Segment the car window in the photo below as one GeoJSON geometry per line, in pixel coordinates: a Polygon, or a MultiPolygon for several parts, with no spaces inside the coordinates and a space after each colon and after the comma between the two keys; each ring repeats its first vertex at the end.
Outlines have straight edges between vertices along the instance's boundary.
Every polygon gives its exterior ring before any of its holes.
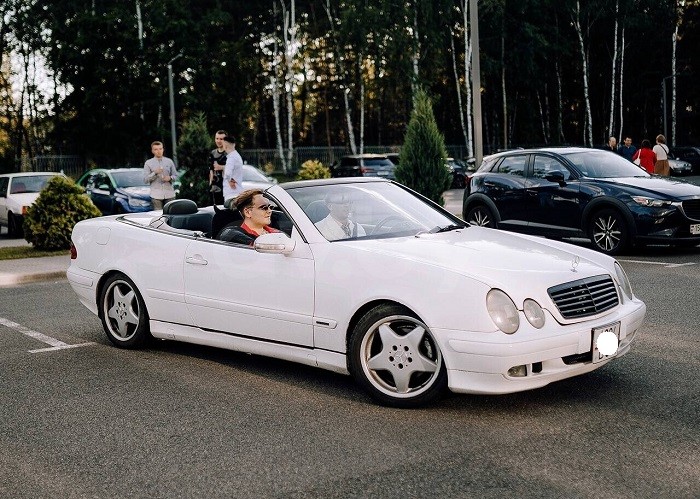
{"type": "Polygon", "coordinates": [[[517,176],[524,176],[525,167],[527,159],[527,155],[518,155],[516,156],[511,156],[505,157],[501,163],[498,166],[496,172],[506,174],[517,176]]]}
{"type": "Polygon", "coordinates": [[[1,196],[5,197],[7,194],[7,190],[9,182],[9,178],[7,177],[4,177],[0,178],[0,196],[1,196]]]}
{"type": "MultiPolygon", "coordinates": [[[[137,169],[133,170],[116,172],[113,170],[112,175],[117,187],[136,187],[148,185],[145,181],[142,169],[137,169]]],[[[100,182],[110,184],[109,180],[106,177],[103,181],[101,178],[100,182]]]]}
{"type": "Polygon", "coordinates": [[[636,177],[648,177],[650,175],[636,165],[619,155],[611,152],[590,149],[589,150],[565,154],[563,155],[570,161],[580,170],[583,175],[589,178],[613,178],[636,177]]]}
{"type": "Polygon", "coordinates": [[[10,193],[39,193],[45,187],[48,182],[54,175],[37,175],[35,176],[26,176],[14,177],[10,185],[10,193]]]}
{"type": "Polygon", "coordinates": [[[570,171],[558,160],[552,157],[540,155],[536,155],[535,158],[533,168],[533,178],[543,178],[555,171],[560,171],[564,176],[564,180],[569,180],[571,176],[570,171]]]}

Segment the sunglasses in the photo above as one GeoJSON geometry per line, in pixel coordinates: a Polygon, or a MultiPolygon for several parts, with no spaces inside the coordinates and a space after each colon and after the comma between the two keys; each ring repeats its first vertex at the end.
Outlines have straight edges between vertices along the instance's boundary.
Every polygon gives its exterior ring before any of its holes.
{"type": "Polygon", "coordinates": [[[269,211],[273,210],[274,206],[270,204],[266,204],[264,205],[256,206],[255,208],[265,211],[269,211]]]}

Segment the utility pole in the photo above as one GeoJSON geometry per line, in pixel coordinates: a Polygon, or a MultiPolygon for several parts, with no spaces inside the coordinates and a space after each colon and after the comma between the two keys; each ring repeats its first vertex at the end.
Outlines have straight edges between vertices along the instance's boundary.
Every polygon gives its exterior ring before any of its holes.
{"type": "Polygon", "coordinates": [[[174,97],[173,82],[172,63],[184,54],[179,53],[169,61],[167,66],[168,72],[169,97],[171,129],[172,159],[176,167],[178,166],[176,146],[176,131],[175,116],[174,97]]]}

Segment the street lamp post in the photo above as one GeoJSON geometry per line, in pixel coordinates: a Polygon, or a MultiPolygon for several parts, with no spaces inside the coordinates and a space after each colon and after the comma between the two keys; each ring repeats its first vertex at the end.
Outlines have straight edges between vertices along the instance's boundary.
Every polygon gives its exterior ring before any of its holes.
{"type": "Polygon", "coordinates": [[[176,131],[175,116],[174,97],[173,82],[172,63],[184,54],[179,53],[169,61],[167,66],[168,70],[169,99],[170,109],[171,134],[172,154],[172,159],[176,167],[178,167],[176,145],[176,131]]]}
{"type": "Polygon", "coordinates": [[[674,140],[670,141],[669,139],[667,123],[667,109],[666,86],[666,80],[680,76],[686,76],[691,73],[676,73],[671,75],[667,76],[662,79],[662,91],[663,113],[663,120],[664,136],[666,137],[667,143],[675,143],[675,137],[671,138],[674,140]]]}

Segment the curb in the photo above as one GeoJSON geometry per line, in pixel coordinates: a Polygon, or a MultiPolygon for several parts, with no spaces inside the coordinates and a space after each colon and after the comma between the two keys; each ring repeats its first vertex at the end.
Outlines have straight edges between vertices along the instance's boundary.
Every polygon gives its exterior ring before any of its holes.
{"type": "Polygon", "coordinates": [[[0,274],[0,287],[10,287],[14,285],[62,279],[66,279],[66,270],[57,271],[29,274],[6,274],[4,275],[0,274]]]}

